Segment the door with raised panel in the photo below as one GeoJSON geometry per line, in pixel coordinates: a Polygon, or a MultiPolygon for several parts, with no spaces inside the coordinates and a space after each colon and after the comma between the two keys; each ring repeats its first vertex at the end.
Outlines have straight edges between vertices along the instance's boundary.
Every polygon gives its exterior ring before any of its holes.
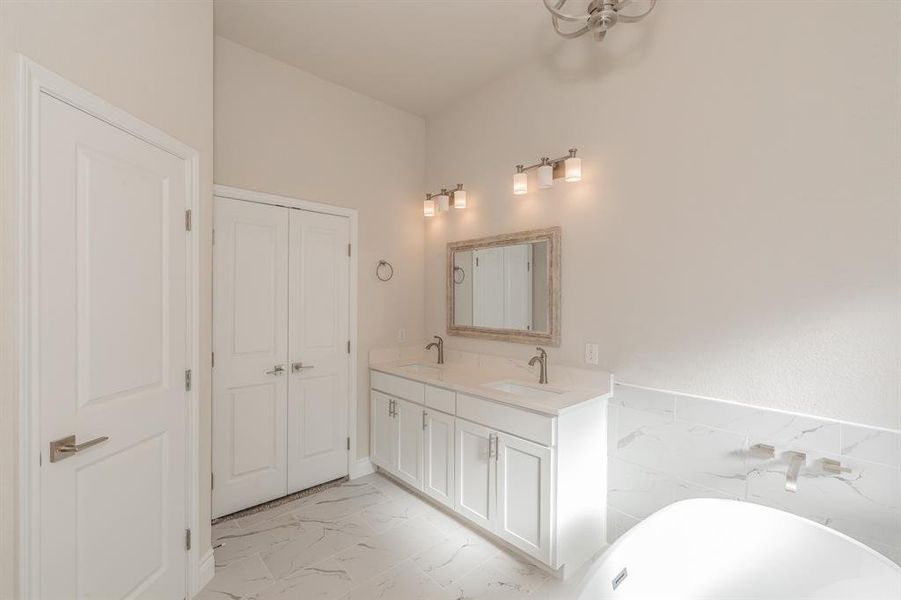
{"type": "Polygon", "coordinates": [[[393,473],[395,472],[396,460],[396,445],[397,435],[396,422],[394,418],[394,400],[388,396],[372,389],[371,394],[371,459],[374,464],[393,473]]]}
{"type": "Polygon", "coordinates": [[[423,491],[436,500],[451,508],[454,508],[454,479],[455,475],[454,462],[455,457],[454,448],[454,417],[432,409],[425,409],[425,421],[423,457],[423,491]]]}
{"type": "Polygon", "coordinates": [[[455,468],[456,472],[455,507],[456,511],[477,524],[489,530],[493,530],[495,515],[495,474],[496,464],[493,445],[496,434],[491,429],[460,419],[455,419],[456,449],[455,468]]]}
{"type": "Polygon", "coordinates": [[[397,449],[396,476],[418,489],[422,489],[423,477],[423,457],[422,450],[423,446],[424,414],[423,407],[401,399],[395,399],[395,416],[397,431],[397,449]]]}
{"type": "Polygon", "coordinates": [[[287,442],[288,338],[288,208],[216,197],[215,205],[214,290],[213,449],[213,517],[225,515],[287,494],[287,442]]]}
{"type": "Polygon", "coordinates": [[[289,236],[289,273],[288,314],[290,371],[289,375],[287,420],[288,426],[288,494],[348,475],[348,381],[349,255],[349,220],[344,217],[290,209],[289,236]]]}
{"type": "Polygon", "coordinates": [[[550,448],[499,432],[496,443],[497,451],[497,518],[495,534],[525,552],[546,563],[550,563],[551,472],[552,452],[550,448]]]}
{"type": "Polygon", "coordinates": [[[40,532],[33,542],[37,547],[41,579],[32,591],[35,598],[56,599],[184,598],[186,594],[186,433],[188,399],[185,388],[187,334],[186,249],[186,162],[150,143],[42,92],[36,126],[39,151],[35,157],[40,186],[32,209],[34,236],[31,306],[33,332],[32,397],[38,404],[42,458],[35,485],[40,486],[40,532]],[[70,437],[68,450],[54,456],[50,443],[70,437]]]}

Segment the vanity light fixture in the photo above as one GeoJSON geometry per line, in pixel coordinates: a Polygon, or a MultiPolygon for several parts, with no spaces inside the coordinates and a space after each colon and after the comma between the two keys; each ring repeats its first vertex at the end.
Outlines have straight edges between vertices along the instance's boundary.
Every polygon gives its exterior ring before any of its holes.
{"type": "Polygon", "coordinates": [[[456,187],[449,192],[447,188],[443,188],[437,193],[427,193],[423,206],[423,213],[425,217],[433,217],[439,212],[447,212],[452,204],[455,209],[465,209],[467,205],[467,193],[462,184],[456,184],[456,187]]]}
{"type": "Polygon", "coordinates": [[[525,195],[528,191],[528,178],[523,165],[516,165],[516,172],[513,179],[513,191],[514,195],[525,195]]]}
{"type": "Polygon", "coordinates": [[[562,178],[567,182],[577,182],[581,180],[581,159],[576,156],[577,148],[571,148],[568,155],[555,159],[541,158],[539,163],[530,166],[516,165],[513,180],[513,195],[523,195],[528,193],[528,180],[527,171],[537,168],[537,181],[539,189],[546,189],[552,187],[554,178],[562,178]]]}
{"type": "Polygon", "coordinates": [[[462,184],[457,184],[457,188],[452,192],[453,200],[453,205],[455,209],[465,209],[467,205],[467,192],[463,189],[462,184]]]}
{"type": "Polygon", "coordinates": [[[441,192],[436,197],[439,212],[447,212],[449,209],[449,197],[447,189],[442,188],[441,192]]]}

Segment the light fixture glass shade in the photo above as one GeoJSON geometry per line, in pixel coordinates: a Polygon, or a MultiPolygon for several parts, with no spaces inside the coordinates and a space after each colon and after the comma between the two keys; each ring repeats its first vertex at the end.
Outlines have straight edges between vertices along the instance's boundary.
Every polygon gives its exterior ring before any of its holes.
{"type": "Polygon", "coordinates": [[[576,182],[580,181],[582,176],[581,165],[581,158],[577,157],[570,157],[565,160],[565,182],[576,182]]]}
{"type": "Polygon", "coordinates": [[[537,181],[539,189],[545,189],[553,187],[553,166],[549,164],[544,164],[537,169],[537,181]]]}
{"type": "Polygon", "coordinates": [[[436,197],[438,203],[438,207],[439,211],[443,212],[447,212],[449,209],[449,196],[446,194],[441,194],[436,197]]]}
{"type": "Polygon", "coordinates": [[[435,214],[435,200],[428,199],[423,201],[423,211],[424,217],[433,217],[435,214]]]}
{"type": "Polygon", "coordinates": [[[453,205],[455,209],[465,209],[467,204],[467,192],[464,190],[457,190],[453,192],[453,205]]]}
{"type": "Polygon", "coordinates": [[[527,173],[523,172],[518,172],[514,174],[513,181],[513,191],[514,195],[523,195],[528,192],[527,173]]]}

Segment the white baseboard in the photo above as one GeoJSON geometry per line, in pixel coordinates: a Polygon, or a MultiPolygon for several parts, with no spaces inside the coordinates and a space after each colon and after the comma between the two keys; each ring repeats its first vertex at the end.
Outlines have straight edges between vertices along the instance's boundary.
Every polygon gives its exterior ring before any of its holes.
{"type": "Polygon", "coordinates": [[[198,594],[213,578],[215,574],[215,563],[213,550],[211,548],[204,557],[200,557],[197,572],[197,577],[192,595],[198,594]]]}
{"type": "Polygon", "coordinates": [[[352,466],[349,473],[349,479],[352,480],[375,472],[375,468],[368,457],[360,459],[358,459],[352,466]]]}

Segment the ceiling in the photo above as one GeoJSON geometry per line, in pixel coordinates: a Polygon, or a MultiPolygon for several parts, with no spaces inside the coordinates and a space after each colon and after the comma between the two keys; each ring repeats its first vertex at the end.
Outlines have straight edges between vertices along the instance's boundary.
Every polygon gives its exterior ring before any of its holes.
{"type": "Polygon", "coordinates": [[[554,47],[560,40],[553,32],[549,16],[540,0],[306,0],[284,1],[262,0],[217,0],[215,24],[217,34],[323,78],[415,114],[429,115],[479,87],[520,63],[554,47]]]}

